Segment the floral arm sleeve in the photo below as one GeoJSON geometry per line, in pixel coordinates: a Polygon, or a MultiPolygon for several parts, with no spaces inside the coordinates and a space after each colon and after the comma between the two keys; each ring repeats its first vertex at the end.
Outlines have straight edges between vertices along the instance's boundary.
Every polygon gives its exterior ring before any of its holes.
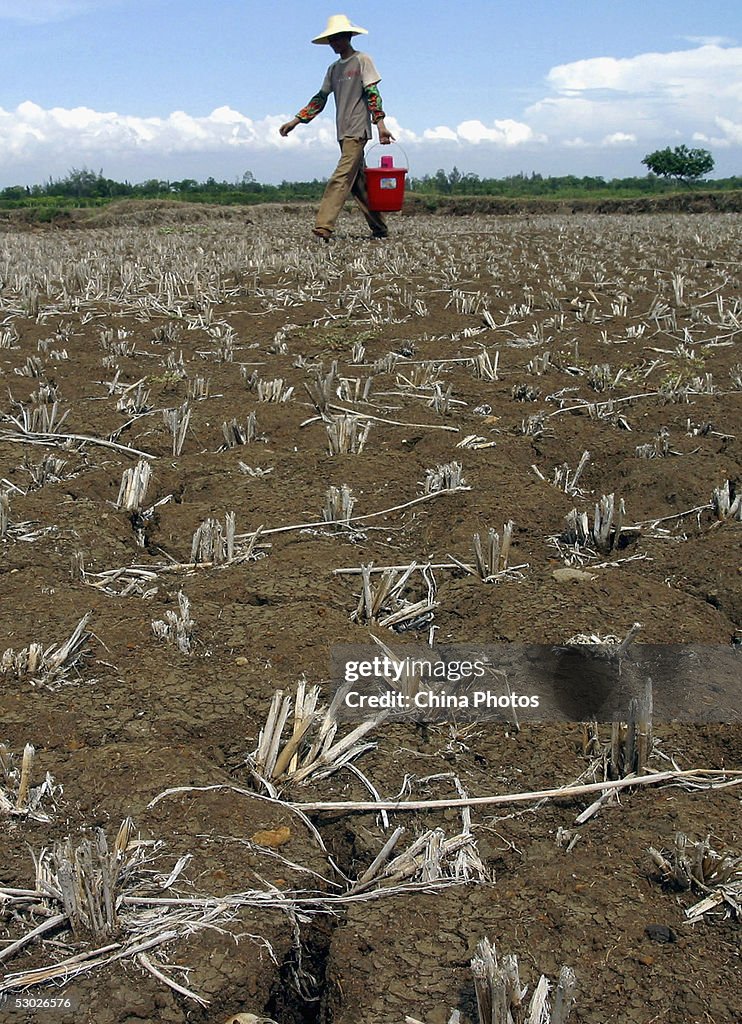
{"type": "Polygon", "coordinates": [[[307,123],[319,114],[325,107],[329,94],[321,90],[308,102],[309,103],[296,114],[300,122],[307,123]]]}
{"type": "Polygon", "coordinates": [[[385,117],[380,94],[376,84],[372,84],[364,87],[364,97],[373,123],[375,124],[385,117]]]}

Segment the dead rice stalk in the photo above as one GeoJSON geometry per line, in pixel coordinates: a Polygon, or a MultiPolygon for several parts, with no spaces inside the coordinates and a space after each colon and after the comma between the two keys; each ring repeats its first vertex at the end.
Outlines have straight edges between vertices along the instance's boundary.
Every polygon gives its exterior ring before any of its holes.
{"type": "Polygon", "coordinates": [[[734,482],[728,479],[721,487],[714,489],[711,501],[712,508],[718,520],[731,519],[742,520],[742,490],[737,488],[734,482]]]}
{"type": "Polygon", "coordinates": [[[140,457],[150,459],[157,458],[150,453],[108,440],[87,435],[35,432],[25,432],[21,428],[20,432],[8,431],[0,431],[0,441],[4,442],[46,445],[55,445],[65,442],[79,442],[83,444],[92,444],[112,449],[134,457],[140,457]]]}
{"type": "Polygon", "coordinates": [[[386,374],[391,374],[395,369],[398,362],[400,361],[401,357],[398,353],[389,351],[386,355],[375,360],[371,366],[371,372],[375,375],[386,374]]]}
{"type": "Polygon", "coordinates": [[[190,421],[191,411],[189,403],[187,400],[178,408],[167,409],[163,410],[163,420],[165,425],[172,434],[172,452],[173,456],[179,456],[182,452],[190,421]]]}
{"type": "Polygon", "coordinates": [[[473,535],[473,547],[475,559],[475,566],[473,567],[453,559],[463,569],[473,575],[477,575],[483,582],[493,582],[509,572],[509,557],[514,523],[511,519],[503,526],[503,537],[501,545],[499,534],[491,527],[488,532],[486,546],[483,546],[481,536],[478,532],[473,535]]]}
{"type": "MultiPolygon", "coordinates": [[[[0,540],[7,539],[31,543],[48,533],[54,532],[58,529],[54,526],[40,527],[34,521],[12,522],[10,518],[10,490],[0,490],[0,540]]],[[[24,496],[26,494],[7,480],[1,480],[0,484],[24,496]]]]}
{"type": "Polygon", "coordinates": [[[671,452],[670,448],[669,431],[665,426],[662,426],[652,442],[647,444],[636,446],[635,451],[636,457],[645,459],[664,458],[671,454],[682,454],[679,452],[671,452]]]}
{"type": "Polygon", "coordinates": [[[241,461],[238,461],[238,467],[241,472],[248,476],[255,478],[261,478],[266,476],[274,471],[274,467],[263,468],[259,467],[253,467],[241,461]]]}
{"type": "Polygon", "coordinates": [[[710,836],[700,841],[694,841],[681,831],[675,834],[673,850],[662,852],[650,846],[648,853],[660,871],[662,882],[677,889],[702,893],[706,898],[686,911],[686,916],[691,920],[696,920],[715,907],[724,904],[728,914],[735,917],[742,917],[742,856],[731,853],[719,854],[710,845],[710,836]]]}
{"type": "Polygon", "coordinates": [[[525,369],[528,373],[539,376],[548,372],[553,365],[551,361],[551,354],[549,350],[545,350],[541,355],[537,355],[527,363],[525,369]]]}
{"type": "Polygon", "coordinates": [[[349,454],[360,454],[363,450],[372,425],[369,420],[362,426],[358,417],[353,415],[332,416],[325,424],[327,433],[330,455],[349,454]]]}
{"type": "Polygon", "coordinates": [[[28,490],[38,489],[49,483],[56,483],[63,479],[62,475],[67,462],[50,454],[45,454],[38,464],[32,464],[26,455],[22,468],[31,476],[31,483],[28,490]]]}
{"type": "Polygon", "coordinates": [[[565,517],[567,526],[563,539],[577,549],[583,548],[592,549],[604,554],[612,553],[623,545],[624,541],[639,535],[641,531],[639,526],[624,527],[625,505],[621,498],[616,509],[614,494],[602,496],[595,506],[593,526],[590,526],[587,512],[578,513],[576,507],[565,517]]]}
{"type": "Polygon", "coordinates": [[[498,381],[499,350],[495,352],[494,359],[494,364],[491,360],[488,351],[484,349],[477,354],[471,362],[472,370],[474,377],[481,380],[494,381],[498,381]]]}
{"type": "Polygon", "coordinates": [[[385,417],[377,416],[355,410],[350,410],[341,406],[332,405],[327,407],[332,411],[349,416],[354,416],[358,418],[390,425],[421,429],[441,430],[445,431],[458,433],[460,428],[451,426],[438,424],[416,423],[397,421],[385,417]]]}
{"type": "Polygon", "coordinates": [[[151,391],[146,385],[144,379],[126,388],[117,402],[117,410],[131,416],[139,416],[151,411],[150,398],[151,391]],[[132,392],[133,387],[136,387],[136,391],[132,392]]]}
{"type": "Polygon", "coordinates": [[[195,565],[205,563],[215,566],[232,562],[235,557],[235,514],[231,512],[226,514],[224,530],[219,521],[211,518],[204,521],[195,531],[192,539],[191,556],[191,563],[195,565]]]}
{"type": "Polygon", "coordinates": [[[415,364],[411,364],[411,369],[406,372],[408,374],[398,373],[396,378],[397,386],[401,388],[422,389],[433,388],[437,382],[439,377],[439,367],[435,362],[429,361],[425,361],[415,364]]]}
{"type": "Polygon", "coordinates": [[[56,399],[52,401],[39,401],[30,408],[19,403],[19,417],[7,416],[9,420],[14,423],[23,434],[45,434],[58,435],[64,422],[69,414],[69,409],[59,416],[59,403],[56,399]]]}
{"type": "Polygon", "coordinates": [[[476,434],[472,434],[466,436],[456,444],[456,448],[470,449],[477,450],[488,448],[496,447],[497,442],[489,440],[476,434]]]}
{"type": "Polygon", "coordinates": [[[38,378],[43,375],[44,365],[40,357],[36,356],[28,356],[23,367],[15,368],[14,371],[17,375],[38,378]]]}
{"type": "Polygon", "coordinates": [[[175,612],[169,609],[165,613],[165,620],[156,620],[151,623],[153,633],[157,639],[164,640],[168,643],[177,646],[180,651],[185,654],[190,654],[195,623],[190,616],[190,601],[183,592],[179,590],[178,595],[179,612],[175,612]]]}
{"type": "MultiPolygon", "coordinates": [[[[0,992],[19,990],[54,980],[65,981],[116,960],[139,957],[156,946],[233,919],[239,898],[192,901],[148,899],[148,892],[159,893],[170,888],[190,858],[182,857],[166,877],[147,867],[160,844],[133,839],[133,823],[127,818],[122,824],[111,849],[102,829],[74,844],[70,838],[35,856],[36,889],[22,890],[0,887],[0,900],[8,904],[19,922],[26,914],[33,921],[42,915],[43,923],[32,928],[0,951],[0,960],[6,961],[47,933],[68,929],[80,952],[45,967],[6,975],[0,983],[0,992]]],[[[197,995],[177,985],[177,990],[204,1004],[197,995]]],[[[168,985],[172,981],[156,970],[154,975],[168,985]]]]}
{"type": "MultiPolygon", "coordinates": [[[[145,600],[152,599],[157,593],[158,572],[144,566],[128,566],[89,574],[85,569],[82,553],[78,552],[73,557],[71,577],[106,594],[117,597],[138,596],[145,600]]],[[[157,567],[160,572],[163,567],[157,567]]]]}
{"type": "Polygon", "coordinates": [[[324,417],[329,406],[336,393],[338,363],[334,360],[329,371],[325,376],[318,372],[315,380],[303,385],[317,411],[324,417]]]}
{"type": "Polygon", "coordinates": [[[73,671],[78,671],[88,652],[88,642],[92,634],[86,628],[93,612],[88,612],[80,621],[68,639],[60,645],[54,644],[45,649],[40,643],[33,642],[27,647],[18,652],[8,648],[0,657],[0,675],[21,681],[27,681],[34,685],[53,686],[71,681],[67,678],[73,671]]]}
{"type": "Polygon", "coordinates": [[[478,943],[477,951],[471,962],[480,1024],[566,1024],[572,1009],[576,984],[576,977],[572,969],[563,965],[561,969],[551,1009],[548,998],[550,986],[546,977],[541,975],[527,1009],[525,1003],[526,987],[521,987],[518,960],[514,954],[508,954],[499,962],[494,944],[485,938],[478,943]]]}
{"type": "Polygon", "coordinates": [[[351,620],[362,624],[401,629],[417,628],[430,623],[438,603],[435,598],[437,588],[430,570],[413,562],[402,571],[386,570],[376,584],[372,583],[371,576],[372,565],[361,567],[362,586],[357,607],[351,615],[351,620]],[[415,602],[408,601],[403,595],[410,578],[419,567],[427,587],[427,596],[415,602]]]}
{"type": "Polygon", "coordinates": [[[44,884],[39,887],[56,893],[74,935],[78,939],[91,936],[94,941],[104,941],[113,935],[118,927],[117,890],[126,886],[127,876],[134,874],[142,859],[142,847],[137,843],[132,843],[133,822],[128,818],[121,824],[111,851],[102,828],[96,830],[95,839],[85,839],[76,847],[70,838],[55,845],[50,854],[42,853],[37,862],[37,879],[44,884]]]}
{"type": "Polygon", "coordinates": [[[135,467],[124,471],[116,504],[117,507],[129,512],[140,510],[143,506],[152,473],[152,465],[144,460],[140,460],[135,467]]]}
{"type": "Polygon", "coordinates": [[[291,399],[294,391],[292,386],[284,388],[284,382],[282,378],[278,378],[268,381],[258,380],[256,387],[258,401],[269,403],[285,403],[291,399]]]}
{"type": "Polygon", "coordinates": [[[479,881],[490,881],[491,877],[478,854],[474,837],[470,830],[465,830],[460,834],[447,839],[442,828],[431,829],[416,838],[407,849],[392,858],[391,854],[405,830],[398,826],[368,869],[351,885],[350,892],[356,894],[414,881],[428,883],[447,878],[460,882],[465,882],[475,879],[479,881]]]}
{"type": "Polygon", "coordinates": [[[248,416],[244,427],[242,427],[234,417],[229,423],[225,421],[222,425],[222,430],[225,441],[224,450],[251,443],[257,439],[257,420],[255,412],[251,412],[248,416]]]}
{"type": "Polygon", "coordinates": [[[210,379],[199,376],[197,376],[189,380],[187,392],[189,397],[196,401],[206,401],[210,396],[210,379]]]}
{"type": "MultiPolygon", "coordinates": [[[[391,570],[401,571],[407,569],[409,565],[384,565],[380,566],[370,565],[368,567],[360,566],[345,567],[334,569],[332,574],[339,575],[362,575],[365,567],[372,574],[382,573],[391,570]]],[[[452,561],[441,563],[425,562],[420,564],[420,569],[455,569],[460,568],[460,563],[452,561]]]]}
{"type": "Polygon", "coordinates": [[[433,388],[433,393],[427,405],[432,408],[438,414],[445,416],[449,414],[451,405],[453,401],[452,396],[452,387],[450,383],[444,392],[441,383],[436,383],[433,388]]]}
{"type": "Polygon", "coordinates": [[[8,328],[4,327],[0,330],[0,349],[10,350],[18,347],[19,335],[14,325],[12,325],[8,328]]]}
{"type": "Polygon", "coordinates": [[[324,521],[330,524],[334,524],[337,529],[349,528],[349,524],[356,501],[348,484],[343,484],[339,489],[332,484],[326,493],[325,502],[322,512],[324,521]]]}
{"type": "Polygon", "coordinates": [[[47,772],[44,782],[37,786],[32,785],[33,766],[35,758],[35,748],[30,744],[26,744],[19,767],[16,758],[5,744],[0,743],[0,815],[24,817],[40,822],[50,822],[51,816],[39,808],[46,799],[54,803],[56,791],[61,791],[54,784],[53,777],[47,772]]]}
{"type": "Polygon", "coordinates": [[[387,716],[383,713],[361,723],[340,739],[336,740],[338,729],[337,714],[346,688],[342,688],[335,693],[329,705],[323,710],[318,708],[320,690],[317,685],[307,689],[305,680],[301,679],[297,684],[295,700],[279,689],[274,695],[265,724],[259,735],[257,748],[245,760],[255,780],[274,798],[278,796],[279,788],[329,776],[367,751],[374,748],[376,743],[362,742],[364,736],[373,729],[387,716]],[[284,739],[283,732],[290,718],[293,718],[290,736],[284,739]]]}
{"type": "MultiPolygon", "coordinates": [[[[353,516],[349,519],[348,524],[362,522],[381,516],[385,516],[395,512],[402,511],[445,494],[453,494],[459,491],[466,491],[471,489],[465,485],[451,490],[440,490],[427,494],[420,495],[406,502],[378,511],[357,516],[353,516]]],[[[293,532],[322,527],[326,525],[324,520],[266,529],[260,528],[264,536],[288,532],[293,532]]],[[[243,540],[253,535],[238,535],[237,540],[243,540]]]]}
{"type": "MultiPolygon", "coordinates": [[[[559,466],[555,467],[551,484],[559,490],[568,495],[581,497],[585,492],[578,485],[579,480],[590,459],[590,452],[585,449],[575,470],[572,474],[566,462],[559,466]]],[[[546,479],[534,465],[533,470],[542,480],[546,479]]]]}
{"type": "Polygon", "coordinates": [[[626,723],[613,723],[612,728],[609,763],[609,772],[611,778],[620,778],[636,774],[644,769],[653,750],[652,718],[653,714],[653,691],[651,678],[647,677],[645,681],[645,691],[641,698],[631,698],[626,723]]]}
{"type": "Polygon", "coordinates": [[[535,414],[530,415],[521,421],[519,431],[522,435],[538,437],[544,434],[546,415],[543,411],[535,414]]]}
{"type": "Polygon", "coordinates": [[[340,377],[337,388],[337,395],[341,401],[346,401],[352,403],[369,402],[374,378],[371,375],[363,380],[360,378],[354,378],[340,377]]]}
{"type": "Polygon", "coordinates": [[[466,482],[463,476],[461,463],[454,461],[446,464],[440,464],[434,468],[427,469],[425,479],[422,484],[423,488],[423,494],[427,495],[443,491],[457,491],[466,488],[466,482]]]}

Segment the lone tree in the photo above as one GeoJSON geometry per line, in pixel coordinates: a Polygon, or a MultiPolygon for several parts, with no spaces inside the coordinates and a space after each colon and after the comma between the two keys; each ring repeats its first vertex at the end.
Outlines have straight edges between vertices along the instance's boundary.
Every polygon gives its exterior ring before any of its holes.
{"type": "Polygon", "coordinates": [[[714,159],[709,151],[702,149],[689,149],[685,144],[672,149],[668,147],[649,154],[643,158],[642,163],[648,167],[650,171],[658,175],[687,183],[693,182],[707,174],[714,168],[714,159]]]}

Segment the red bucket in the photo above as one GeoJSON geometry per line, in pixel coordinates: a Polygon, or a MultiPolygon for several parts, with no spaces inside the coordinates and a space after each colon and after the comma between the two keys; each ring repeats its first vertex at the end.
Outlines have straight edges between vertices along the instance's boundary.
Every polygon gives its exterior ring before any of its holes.
{"type": "Polygon", "coordinates": [[[396,212],[401,210],[403,205],[405,188],[405,177],[408,172],[408,168],[395,167],[391,156],[382,156],[379,167],[365,167],[365,174],[369,209],[375,212],[396,212]]]}

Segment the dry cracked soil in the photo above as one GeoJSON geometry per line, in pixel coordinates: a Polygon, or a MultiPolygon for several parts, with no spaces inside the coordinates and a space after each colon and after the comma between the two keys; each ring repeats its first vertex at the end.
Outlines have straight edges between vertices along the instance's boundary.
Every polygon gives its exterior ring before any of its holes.
{"type": "MultiPolygon", "coordinates": [[[[394,651],[411,639],[448,644],[561,645],[576,635],[623,638],[639,622],[636,642],[735,651],[742,630],[742,319],[739,218],[729,214],[400,217],[383,245],[363,238],[351,213],[333,245],[309,241],[310,213],[301,207],[219,212],[144,204],[123,207],[80,230],[5,231],[0,242],[0,648],[0,784],[11,810],[0,805],[0,1019],[11,1022],[219,1024],[242,1012],[285,1023],[390,1024],[412,1017],[427,1024],[477,1020],[470,961],[483,937],[517,957],[528,989],[568,964],[577,976],[573,1024],[730,1024],[741,1021],[740,920],[721,906],[691,923],[684,912],[705,895],[664,881],[647,849],[671,850],[678,831],[730,854],[742,852],[739,788],[671,783],[626,789],[579,825],[595,793],[473,807],[470,823],[460,807],[297,811],[293,804],[381,799],[419,801],[516,794],[602,780],[611,725],[588,742],[582,722],[440,717],[434,721],[385,720],[367,734],[371,747],[331,774],[276,781],[280,801],[269,799],[250,762],[276,690],[292,694],[301,677],[331,698],[330,655],[336,644],[368,644],[372,632],[394,651]],[[112,927],[60,924],[6,955],[12,945],[63,908],[55,866],[104,832],[109,848],[127,817],[135,830],[120,858],[112,927]],[[353,889],[398,825],[397,854],[433,829],[440,842],[460,835],[479,860],[467,881],[428,848],[409,875],[353,889]],[[418,566],[369,621],[361,576],[336,569],[418,566]],[[509,564],[485,582],[475,570],[472,538],[513,522],[509,564]],[[33,788],[54,777],[33,813],[15,813],[21,754],[34,745],[33,788]],[[626,510],[599,545],[592,538],[596,503],[609,494],[626,510]],[[122,507],[122,475],[141,464],[152,470],[145,494],[129,509],[122,507]],[[327,522],[328,488],[347,486],[355,502],[351,522],[327,522]],[[360,450],[332,453],[332,430],[349,435],[360,450]],[[572,509],[589,517],[584,537],[566,523],[572,509]],[[402,610],[402,629],[380,625],[385,615],[402,610]],[[56,655],[84,618],[78,645],[56,655]],[[70,959],[49,981],[33,973],[70,959]]],[[[736,681],[724,707],[685,708],[655,723],[648,769],[741,769],[742,737],[736,681]]]]}

